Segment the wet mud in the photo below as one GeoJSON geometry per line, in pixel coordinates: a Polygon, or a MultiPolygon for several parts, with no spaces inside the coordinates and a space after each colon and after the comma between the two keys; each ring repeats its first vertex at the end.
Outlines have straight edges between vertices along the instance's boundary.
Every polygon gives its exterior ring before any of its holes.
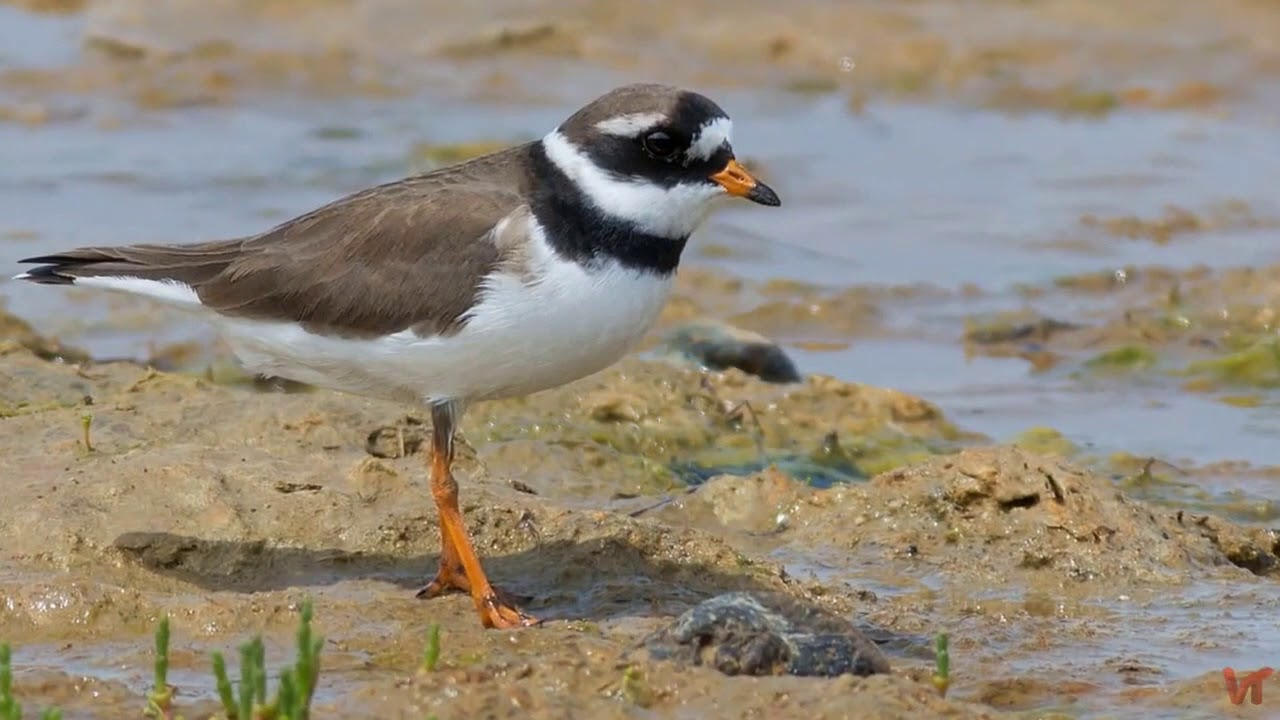
{"type": "Polygon", "coordinates": [[[1176,587],[1259,587],[1277,570],[1276,535],[1206,514],[1169,510],[1127,498],[1112,482],[1056,458],[1010,449],[977,447],[916,462],[903,459],[863,483],[802,483],[776,463],[691,484],[662,468],[715,444],[754,457],[756,446],[696,399],[703,379],[757,405],[766,449],[806,448],[834,431],[865,439],[880,422],[914,439],[954,434],[923,400],[828,379],[782,387],[735,372],[708,373],[666,362],[636,360],[563,389],[476,410],[463,426],[469,448],[460,466],[466,516],[494,579],[546,622],[540,629],[511,633],[481,631],[465,596],[419,601],[412,596],[435,565],[439,535],[418,443],[406,443],[405,455],[369,445],[371,432],[404,422],[404,408],[321,391],[263,392],[121,362],[82,366],[43,359],[22,346],[0,357],[6,380],[3,456],[7,457],[3,637],[15,643],[20,693],[103,718],[125,711],[148,676],[147,636],[162,611],[173,617],[179,698],[194,711],[214,707],[203,671],[207,651],[261,631],[284,650],[301,598],[314,597],[326,644],[321,708],[349,716],[561,716],[583,712],[630,717],[637,704],[652,710],[744,714],[800,710],[822,717],[844,717],[860,708],[884,717],[993,716],[993,705],[1034,706],[1063,693],[1063,687],[1009,690],[1026,669],[1030,643],[1071,644],[1136,623],[1140,615],[1115,606],[1116,596],[1156,598],[1176,587]],[[667,652],[659,660],[635,655],[633,647],[700,603],[732,591],[778,594],[855,622],[894,665],[886,678],[819,680],[807,677],[734,678],[667,652]],[[929,682],[931,639],[947,629],[954,639],[953,692],[943,701],[929,682]],[[443,624],[442,669],[426,677],[415,673],[427,623],[443,624]],[[58,682],[56,669],[94,681],[58,682]],[[108,647],[124,657],[97,660],[108,647]]]}
{"type": "Polygon", "coordinates": [[[426,484],[426,412],[243,374],[207,327],[131,298],[0,285],[0,640],[14,645],[14,691],[30,710],[57,703],[69,717],[138,717],[151,680],[151,633],[162,614],[173,620],[170,680],[185,718],[219,713],[208,657],[262,633],[272,671],[289,662],[300,604],[311,597],[325,642],[315,717],[950,717],[969,718],[1250,717],[1266,709],[1230,704],[1221,668],[1243,671],[1277,663],[1280,358],[1275,143],[1280,7],[1257,0],[846,3],[629,3],[188,2],[13,0],[0,8],[0,179],[0,278],[17,258],[76,244],[193,240],[250,233],[351,190],[536,137],[597,89],[635,78],[697,85],[732,108],[741,156],[787,198],[784,215],[724,214],[691,243],[671,304],[637,353],[612,369],[552,392],[474,407],[464,419],[458,469],[465,518],[492,578],[545,624],[523,632],[482,631],[468,597],[414,598],[439,559],[439,526],[426,484]],[[937,635],[951,638],[945,696],[935,678],[937,635]],[[438,667],[420,669],[431,624],[442,628],[438,667]]]}

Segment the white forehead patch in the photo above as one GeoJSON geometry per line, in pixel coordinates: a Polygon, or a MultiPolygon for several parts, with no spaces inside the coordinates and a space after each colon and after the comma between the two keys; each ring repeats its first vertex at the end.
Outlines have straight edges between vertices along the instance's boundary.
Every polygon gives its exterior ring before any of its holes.
{"type": "Polygon", "coordinates": [[[688,154],[691,159],[708,160],[723,144],[731,142],[732,122],[728,117],[720,117],[703,124],[699,131],[693,138],[688,154]]]}
{"type": "Polygon", "coordinates": [[[603,133],[623,137],[633,138],[650,129],[661,125],[667,121],[667,117],[660,113],[636,113],[614,117],[596,123],[595,127],[603,133]]]}

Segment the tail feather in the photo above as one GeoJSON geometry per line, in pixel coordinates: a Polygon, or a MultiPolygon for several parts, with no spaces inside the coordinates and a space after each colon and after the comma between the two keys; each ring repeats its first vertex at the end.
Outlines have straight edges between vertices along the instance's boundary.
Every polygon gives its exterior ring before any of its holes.
{"type": "Polygon", "coordinates": [[[152,296],[185,305],[198,302],[197,293],[199,288],[225,270],[236,258],[241,246],[240,241],[221,241],[212,243],[178,246],[156,245],[138,245],[118,247],[89,247],[23,259],[20,263],[37,265],[14,278],[39,284],[54,285],[87,285],[152,296]]]}
{"type": "Polygon", "coordinates": [[[17,278],[43,284],[73,284],[77,278],[100,277],[127,277],[164,282],[175,282],[197,287],[223,271],[235,258],[240,246],[240,242],[218,242],[186,246],[142,245],[115,247],[89,247],[23,259],[20,263],[38,265],[17,278]]]}

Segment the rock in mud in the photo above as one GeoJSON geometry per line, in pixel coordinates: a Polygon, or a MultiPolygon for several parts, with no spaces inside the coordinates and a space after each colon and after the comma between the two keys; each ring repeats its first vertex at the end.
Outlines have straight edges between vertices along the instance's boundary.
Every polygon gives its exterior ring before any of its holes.
{"type": "Polygon", "coordinates": [[[737,369],[772,383],[786,383],[799,382],[802,378],[791,359],[775,342],[757,333],[722,323],[710,322],[694,322],[680,326],[667,335],[664,346],[666,352],[692,360],[711,370],[737,369]]]}
{"type": "Polygon", "coordinates": [[[877,646],[847,622],[824,611],[778,593],[733,592],[714,597],[685,612],[668,627],[651,634],[641,645],[652,659],[670,659],[694,665],[708,665],[728,675],[788,675],[833,677],[845,674],[864,676],[889,672],[889,663],[877,646]]]}
{"type": "Polygon", "coordinates": [[[27,350],[41,359],[72,363],[79,363],[88,361],[88,356],[84,351],[61,344],[55,339],[37,334],[30,324],[0,308],[0,355],[17,350],[27,350]]]}

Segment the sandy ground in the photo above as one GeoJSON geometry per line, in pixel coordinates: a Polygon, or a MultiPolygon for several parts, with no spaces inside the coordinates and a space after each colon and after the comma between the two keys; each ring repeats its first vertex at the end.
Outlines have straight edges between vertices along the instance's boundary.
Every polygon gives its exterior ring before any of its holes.
{"type": "MultiPolygon", "coordinates": [[[[674,487],[670,459],[699,457],[705,446],[736,447],[739,462],[758,451],[704,399],[704,374],[674,364],[636,360],[557,391],[476,408],[463,427],[472,448],[461,465],[464,510],[493,577],[547,623],[524,632],[483,632],[466,597],[414,600],[438,553],[438,529],[418,451],[399,458],[397,443],[369,442],[379,428],[401,427],[412,450],[420,428],[402,408],[326,392],[262,392],[124,363],[81,365],[41,359],[12,331],[0,355],[7,518],[0,532],[5,593],[0,634],[18,646],[18,662],[47,669],[19,673],[17,687],[30,701],[55,701],[76,712],[108,718],[133,706],[148,663],[146,637],[162,610],[174,617],[176,682],[189,717],[211,708],[204,653],[264,631],[282,654],[301,598],[316,597],[319,631],[327,637],[320,704],[326,714],[374,717],[496,717],[637,716],[636,698],[661,715],[747,717],[793,712],[819,717],[979,717],[1086,688],[1018,683],[1011,658],[1036,645],[1068,647],[1133,617],[1091,606],[1092,599],[1156,595],[1199,583],[1237,583],[1242,591],[1276,569],[1274,534],[1129,500],[1110,482],[1057,459],[1005,447],[948,452],[876,475],[868,482],[820,490],[798,482],[771,464],[756,472],[716,475],[691,493],[674,487]],[[712,670],[630,658],[636,642],[701,600],[733,590],[781,592],[849,618],[885,648],[895,670],[868,678],[731,678],[712,670]],[[968,701],[939,698],[929,681],[931,637],[952,628],[954,681],[968,701]],[[430,675],[414,674],[428,622],[444,625],[443,668],[430,675]],[[779,560],[796,558],[807,568],[855,569],[868,583],[823,582],[821,573],[788,574],[779,560]],[[983,600],[981,589],[1021,587],[1022,601],[983,600]],[[619,690],[625,667],[637,667],[645,692],[619,690]],[[91,418],[89,451],[82,436],[84,417],[91,418]]],[[[705,375],[722,393],[753,403],[769,454],[887,432],[916,440],[955,435],[928,403],[899,393],[817,377],[779,387],[731,371],[705,375]]]]}

